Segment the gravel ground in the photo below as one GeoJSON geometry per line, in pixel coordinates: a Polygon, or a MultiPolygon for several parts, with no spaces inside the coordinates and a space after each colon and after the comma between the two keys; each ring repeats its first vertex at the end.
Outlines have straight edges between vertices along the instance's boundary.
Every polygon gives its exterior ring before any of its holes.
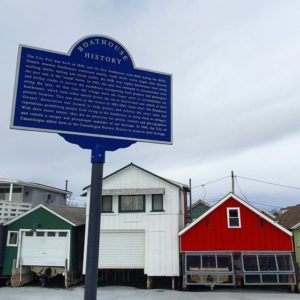
{"type": "MultiPolygon", "coordinates": [[[[292,293],[277,291],[257,290],[246,290],[248,289],[238,290],[218,289],[212,292],[205,290],[200,290],[187,292],[167,290],[160,290],[154,289],[152,290],[138,289],[130,287],[114,286],[98,287],[97,299],[106,300],[115,299],[113,300],[126,299],[135,300],[139,299],[148,300],[165,300],[169,299],[176,300],[205,300],[209,299],[214,300],[274,300],[278,299],[282,300],[289,299],[300,299],[300,295],[296,293],[292,293]]],[[[47,288],[26,286],[17,288],[4,287],[0,288],[0,300],[72,300],[83,300],[84,294],[84,287],[77,287],[68,289],[56,288],[47,288]]]]}

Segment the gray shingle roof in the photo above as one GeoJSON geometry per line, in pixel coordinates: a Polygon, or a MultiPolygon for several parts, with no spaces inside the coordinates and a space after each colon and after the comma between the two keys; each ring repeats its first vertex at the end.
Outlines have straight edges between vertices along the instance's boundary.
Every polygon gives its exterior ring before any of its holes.
{"type": "Polygon", "coordinates": [[[295,225],[299,223],[300,223],[300,204],[297,205],[292,207],[289,207],[287,211],[278,216],[277,221],[278,219],[279,224],[283,226],[288,229],[290,229],[295,225]]]}
{"type": "Polygon", "coordinates": [[[57,214],[64,218],[68,220],[77,226],[84,225],[85,223],[85,208],[73,207],[63,206],[65,207],[49,205],[47,206],[45,206],[57,214]]]}

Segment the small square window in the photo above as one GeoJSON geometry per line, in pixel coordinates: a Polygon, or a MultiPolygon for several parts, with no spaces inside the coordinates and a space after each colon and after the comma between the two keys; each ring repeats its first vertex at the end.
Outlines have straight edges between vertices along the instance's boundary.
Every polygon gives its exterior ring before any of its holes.
{"type": "Polygon", "coordinates": [[[275,255],[260,255],[258,256],[259,260],[259,266],[261,271],[276,271],[277,269],[275,258],[275,255]]]}
{"type": "Polygon", "coordinates": [[[232,271],[232,259],[230,255],[217,255],[217,264],[219,269],[225,271],[232,271]]]}
{"type": "Polygon", "coordinates": [[[227,217],[228,227],[231,228],[239,228],[241,227],[240,214],[240,209],[238,208],[227,208],[227,217]]]}
{"type": "Polygon", "coordinates": [[[278,279],[276,274],[262,274],[262,282],[265,283],[274,283],[272,284],[278,283],[278,279]]]}
{"type": "Polygon", "coordinates": [[[16,248],[18,241],[18,232],[16,231],[9,231],[8,233],[7,242],[7,246],[15,246],[16,248]]]}
{"type": "Polygon", "coordinates": [[[102,196],[102,212],[112,212],[112,196],[110,195],[106,195],[108,196],[102,196]]]}
{"type": "Polygon", "coordinates": [[[36,234],[37,237],[43,237],[44,236],[44,232],[40,231],[37,231],[36,234]]]}
{"type": "Polygon", "coordinates": [[[257,256],[255,255],[244,255],[243,258],[243,266],[245,271],[258,271],[258,265],[257,256]]]}
{"type": "Polygon", "coordinates": [[[200,270],[201,266],[201,256],[197,255],[187,255],[187,263],[186,261],[187,266],[187,270],[190,271],[200,270]]]}
{"type": "Polygon", "coordinates": [[[207,272],[215,271],[213,270],[216,268],[216,264],[215,255],[203,255],[202,258],[202,269],[207,272]]]}
{"type": "Polygon", "coordinates": [[[286,283],[290,284],[291,283],[295,283],[295,275],[293,274],[279,274],[279,282],[282,283],[286,283]]]}
{"type": "Polygon", "coordinates": [[[163,195],[161,194],[154,194],[156,195],[152,195],[152,211],[163,211],[163,195]]]}
{"type": "Polygon", "coordinates": [[[51,232],[47,232],[47,236],[50,237],[55,237],[56,233],[57,232],[49,231],[51,232]]]}
{"type": "Polygon", "coordinates": [[[67,232],[59,232],[59,237],[66,237],[67,236],[67,232]]]}
{"type": "Polygon", "coordinates": [[[292,263],[290,255],[286,255],[282,254],[283,255],[277,255],[277,259],[278,269],[281,271],[292,271],[293,269],[292,263]]]}
{"type": "Polygon", "coordinates": [[[25,236],[31,236],[32,237],[33,236],[33,232],[31,231],[26,231],[25,234],[25,236]]]}
{"type": "Polygon", "coordinates": [[[245,275],[245,283],[250,284],[257,284],[255,283],[259,284],[261,283],[261,279],[260,275],[251,274],[249,275],[245,275]]]}

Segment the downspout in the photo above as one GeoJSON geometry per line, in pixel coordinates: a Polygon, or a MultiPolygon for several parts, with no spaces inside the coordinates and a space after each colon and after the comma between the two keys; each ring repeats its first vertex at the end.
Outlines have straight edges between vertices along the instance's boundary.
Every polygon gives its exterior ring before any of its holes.
{"type": "Polygon", "coordinates": [[[187,191],[184,187],[183,190],[183,196],[184,200],[183,198],[184,202],[184,225],[185,227],[188,222],[188,214],[187,199],[187,191]]]}
{"type": "Polygon", "coordinates": [[[68,189],[68,180],[65,180],[65,192],[66,192],[65,196],[65,200],[67,200],[68,194],[67,195],[68,189]]]}

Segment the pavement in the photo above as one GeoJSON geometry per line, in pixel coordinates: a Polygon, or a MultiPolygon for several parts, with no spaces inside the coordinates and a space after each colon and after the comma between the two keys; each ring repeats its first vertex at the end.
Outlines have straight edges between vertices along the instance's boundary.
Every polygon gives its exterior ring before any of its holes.
{"type": "MultiPolygon", "coordinates": [[[[129,299],[132,300],[155,300],[201,300],[201,299],[205,300],[209,299],[214,300],[277,300],[300,299],[300,294],[296,293],[291,293],[286,291],[257,289],[216,289],[212,292],[205,289],[201,290],[187,291],[178,291],[159,289],[139,289],[131,287],[115,286],[108,286],[104,287],[99,287],[97,291],[97,300],[112,300],[110,299],[119,300],[129,299]]],[[[80,300],[84,300],[84,290],[83,286],[66,289],[60,288],[50,288],[26,286],[16,288],[7,287],[0,287],[0,300],[80,300]]]]}

